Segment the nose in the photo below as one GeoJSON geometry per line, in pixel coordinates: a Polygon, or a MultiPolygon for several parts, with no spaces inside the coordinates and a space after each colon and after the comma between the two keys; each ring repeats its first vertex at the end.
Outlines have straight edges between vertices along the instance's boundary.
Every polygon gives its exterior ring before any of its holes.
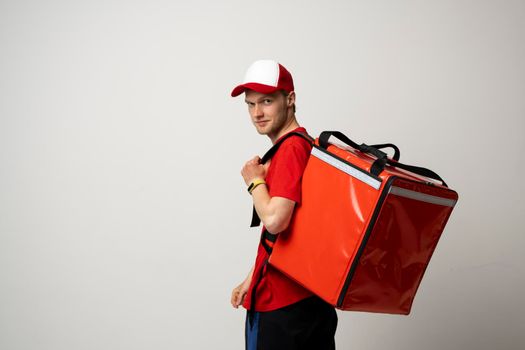
{"type": "Polygon", "coordinates": [[[261,106],[257,103],[256,102],[254,109],[254,116],[257,117],[261,117],[263,116],[263,112],[261,106]]]}

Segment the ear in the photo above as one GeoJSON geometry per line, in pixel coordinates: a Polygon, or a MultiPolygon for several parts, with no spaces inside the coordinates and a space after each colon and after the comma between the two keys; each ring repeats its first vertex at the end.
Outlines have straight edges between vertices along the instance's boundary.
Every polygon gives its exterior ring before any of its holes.
{"type": "Polygon", "coordinates": [[[293,91],[289,93],[287,97],[287,105],[288,107],[292,107],[295,103],[295,100],[296,96],[294,91],[293,91]]]}

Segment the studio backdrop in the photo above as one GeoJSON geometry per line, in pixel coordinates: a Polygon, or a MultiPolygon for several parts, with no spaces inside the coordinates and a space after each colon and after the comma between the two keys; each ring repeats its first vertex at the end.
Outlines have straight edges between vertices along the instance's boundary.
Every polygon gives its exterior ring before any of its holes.
{"type": "Polygon", "coordinates": [[[254,60],[267,58],[279,61],[291,71],[295,80],[298,120],[314,137],[324,130],[340,130],[359,143],[393,142],[402,149],[402,161],[434,169],[461,195],[420,286],[409,316],[340,311],[336,339],[338,349],[524,349],[525,343],[524,193],[525,67],[525,5],[523,1],[466,0],[424,1],[173,1],[64,1],[5,0],[0,3],[0,348],[8,350],[203,349],[243,349],[245,310],[231,308],[230,295],[254,263],[259,230],[250,228],[251,201],[239,171],[245,161],[268,150],[271,141],[255,132],[242,96],[234,99],[228,95],[254,60]]]}

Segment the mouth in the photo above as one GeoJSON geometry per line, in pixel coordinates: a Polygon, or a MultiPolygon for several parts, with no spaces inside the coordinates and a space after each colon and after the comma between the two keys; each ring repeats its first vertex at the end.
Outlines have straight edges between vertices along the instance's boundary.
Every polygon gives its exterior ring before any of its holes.
{"type": "Polygon", "coordinates": [[[268,122],[269,122],[268,120],[264,120],[262,121],[256,121],[255,123],[258,125],[263,125],[267,123],[268,122]]]}

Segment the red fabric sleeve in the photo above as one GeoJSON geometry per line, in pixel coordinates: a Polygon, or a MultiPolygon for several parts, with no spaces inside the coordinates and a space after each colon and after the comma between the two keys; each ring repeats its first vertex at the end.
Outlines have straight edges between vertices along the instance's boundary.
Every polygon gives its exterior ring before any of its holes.
{"type": "Polygon", "coordinates": [[[270,183],[269,193],[271,197],[281,197],[289,199],[297,203],[301,203],[301,179],[309,157],[311,148],[307,141],[299,137],[293,136],[285,140],[273,158],[270,167],[268,176],[271,176],[270,183]]]}

